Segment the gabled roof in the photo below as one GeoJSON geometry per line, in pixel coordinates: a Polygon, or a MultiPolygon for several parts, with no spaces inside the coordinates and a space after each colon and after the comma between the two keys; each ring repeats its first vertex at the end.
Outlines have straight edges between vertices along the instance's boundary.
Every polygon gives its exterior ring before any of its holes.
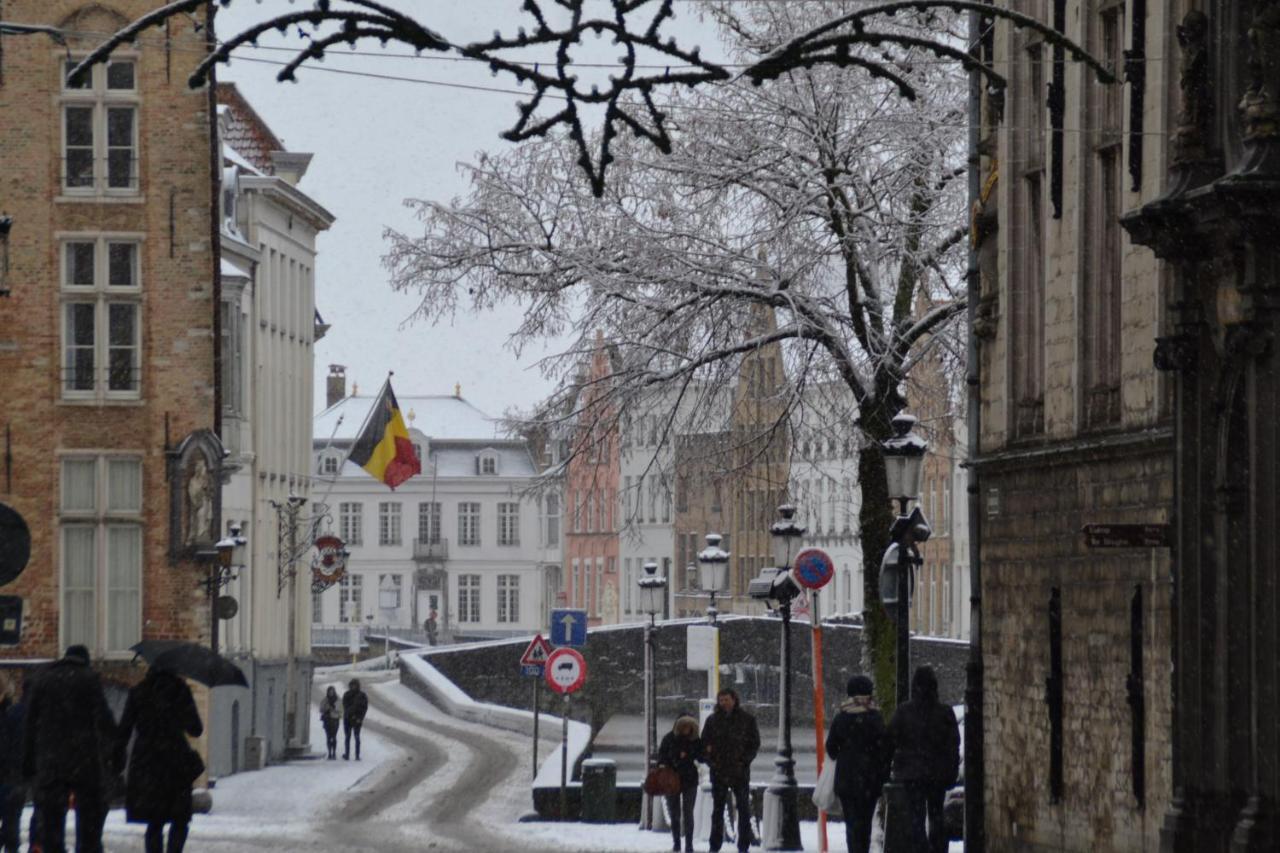
{"type": "MultiPolygon", "coordinates": [[[[432,439],[482,441],[502,438],[499,421],[483,412],[459,396],[452,395],[422,396],[397,395],[398,405],[409,429],[418,431],[432,439]]],[[[335,441],[354,440],[378,396],[374,395],[347,396],[317,415],[314,420],[314,440],[319,448],[329,442],[331,434],[335,441]]]]}

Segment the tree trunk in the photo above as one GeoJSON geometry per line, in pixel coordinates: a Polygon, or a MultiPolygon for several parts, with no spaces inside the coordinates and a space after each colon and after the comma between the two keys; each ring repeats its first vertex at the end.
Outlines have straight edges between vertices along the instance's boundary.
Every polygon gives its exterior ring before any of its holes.
{"type": "Polygon", "coordinates": [[[874,679],[877,699],[887,719],[896,707],[896,680],[895,627],[881,606],[879,592],[879,572],[881,560],[889,544],[889,533],[894,517],[887,492],[887,480],[880,443],[891,435],[890,420],[892,416],[884,403],[873,403],[861,410],[861,426],[867,442],[859,453],[858,467],[861,498],[859,517],[859,534],[862,547],[864,608],[863,653],[864,670],[869,671],[874,679]]]}

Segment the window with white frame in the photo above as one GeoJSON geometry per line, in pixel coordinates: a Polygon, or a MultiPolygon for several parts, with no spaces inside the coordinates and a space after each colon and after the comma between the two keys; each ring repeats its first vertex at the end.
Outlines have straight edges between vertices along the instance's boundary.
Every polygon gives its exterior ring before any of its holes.
{"type": "Polygon", "coordinates": [[[497,575],[497,622],[502,623],[514,623],[519,621],[519,575],[497,575]]]}
{"type": "Polygon", "coordinates": [[[332,455],[327,455],[322,458],[321,473],[327,475],[336,475],[338,472],[338,458],[332,455]]]}
{"type": "Polygon", "coordinates": [[[359,623],[363,620],[362,586],[363,576],[349,573],[343,576],[339,583],[339,621],[343,623],[359,623]]]}
{"type": "Polygon", "coordinates": [[[571,562],[571,569],[569,579],[568,597],[571,604],[575,605],[580,605],[581,581],[579,576],[580,566],[578,558],[573,558],[571,562]]]}
{"type": "Polygon", "coordinates": [[[120,58],[94,67],[73,85],[66,73],[78,63],[79,59],[65,59],[61,98],[62,122],[62,187],[70,194],[136,194],[138,190],[138,89],[135,60],[120,58]]]}
{"type": "MultiPolygon", "coordinates": [[[[221,304],[221,321],[220,326],[222,373],[222,400],[224,411],[233,416],[240,416],[244,410],[242,373],[244,366],[244,335],[242,314],[238,302],[238,289],[234,292],[224,284],[224,298],[221,304]]],[[[336,473],[336,457],[333,461],[333,470],[324,473],[336,473]]]]}
{"type": "Polygon", "coordinates": [[[80,642],[98,654],[126,651],[141,639],[143,540],[142,513],[142,464],[140,458],[119,456],[64,457],[61,465],[60,518],[62,591],[61,626],[63,646],[80,642]]]}
{"type": "Polygon", "coordinates": [[[423,502],[418,504],[418,539],[421,544],[440,544],[441,513],[441,504],[437,502],[423,502]]]}
{"type": "Polygon", "coordinates": [[[624,524],[629,524],[632,520],[632,479],[629,475],[624,477],[623,498],[624,524]]]}
{"type": "Polygon", "coordinates": [[[479,546],[481,542],[480,537],[480,524],[481,506],[479,502],[459,502],[458,507],[458,545],[463,546],[479,546]]]}
{"type": "Polygon", "coordinates": [[[520,506],[518,502],[499,502],[498,507],[498,544],[504,546],[516,546],[520,545],[519,536],[519,510],[520,506]]]}
{"type": "Polygon", "coordinates": [[[401,506],[400,502],[379,502],[379,544],[386,546],[400,545],[402,541],[401,506]]]}
{"type": "Polygon", "coordinates": [[[385,610],[398,610],[401,606],[402,576],[397,574],[380,574],[379,579],[379,608],[385,610]]]}
{"type": "Polygon", "coordinates": [[[545,545],[554,547],[560,543],[560,507],[559,495],[555,493],[550,493],[545,496],[545,545]]]}
{"type": "Polygon", "coordinates": [[[497,471],[497,460],[495,456],[491,454],[485,454],[480,457],[479,462],[479,473],[483,475],[496,475],[497,471]]]}
{"type": "Polygon", "coordinates": [[[464,623],[480,623],[480,596],[481,576],[477,574],[464,574],[458,576],[458,621],[464,623]]]}
{"type": "Polygon", "coordinates": [[[357,546],[362,544],[362,504],[357,502],[340,502],[339,507],[339,523],[340,535],[346,545],[351,546],[357,546]]]}
{"type": "Polygon", "coordinates": [[[313,591],[311,597],[311,616],[313,625],[322,624],[323,604],[322,597],[324,593],[317,591],[313,591]]]}
{"type": "Polygon", "coordinates": [[[61,244],[61,290],[63,326],[62,393],[65,398],[94,399],[137,399],[140,387],[140,319],[142,288],[139,265],[141,244],[137,238],[94,235],[66,239],[61,244]]]}
{"type": "Polygon", "coordinates": [[[597,529],[596,525],[594,492],[588,490],[584,495],[586,521],[585,522],[585,530],[589,533],[594,533],[597,529]]]}

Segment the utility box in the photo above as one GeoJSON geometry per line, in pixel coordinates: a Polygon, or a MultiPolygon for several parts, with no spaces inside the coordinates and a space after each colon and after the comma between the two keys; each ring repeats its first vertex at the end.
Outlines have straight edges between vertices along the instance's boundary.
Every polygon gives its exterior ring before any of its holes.
{"type": "Polygon", "coordinates": [[[264,769],[266,762],[266,749],[265,738],[261,736],[247,736],[244,740],[244,769],[249,771],[264,769]]]}
{"type": "Polygon", "coordinates": [[[587,759],[582,762],[582,779],[581,784],[582,802],[581,821],[589,823],[613,823],[616,817],[616,763],[609,759],[587,759]]]}

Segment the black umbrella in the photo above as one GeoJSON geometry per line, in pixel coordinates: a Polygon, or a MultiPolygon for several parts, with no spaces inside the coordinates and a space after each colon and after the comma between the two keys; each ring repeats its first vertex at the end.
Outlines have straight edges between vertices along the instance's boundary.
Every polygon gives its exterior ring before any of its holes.
{"type": "Polygon", "coordinates": [[[130,648],[154,668],[163,669],[212,687],[227,685],[248,687],[247,679],[238,666],[205,646],[181,640],[146,640],[136,644],[130,648]]]}

